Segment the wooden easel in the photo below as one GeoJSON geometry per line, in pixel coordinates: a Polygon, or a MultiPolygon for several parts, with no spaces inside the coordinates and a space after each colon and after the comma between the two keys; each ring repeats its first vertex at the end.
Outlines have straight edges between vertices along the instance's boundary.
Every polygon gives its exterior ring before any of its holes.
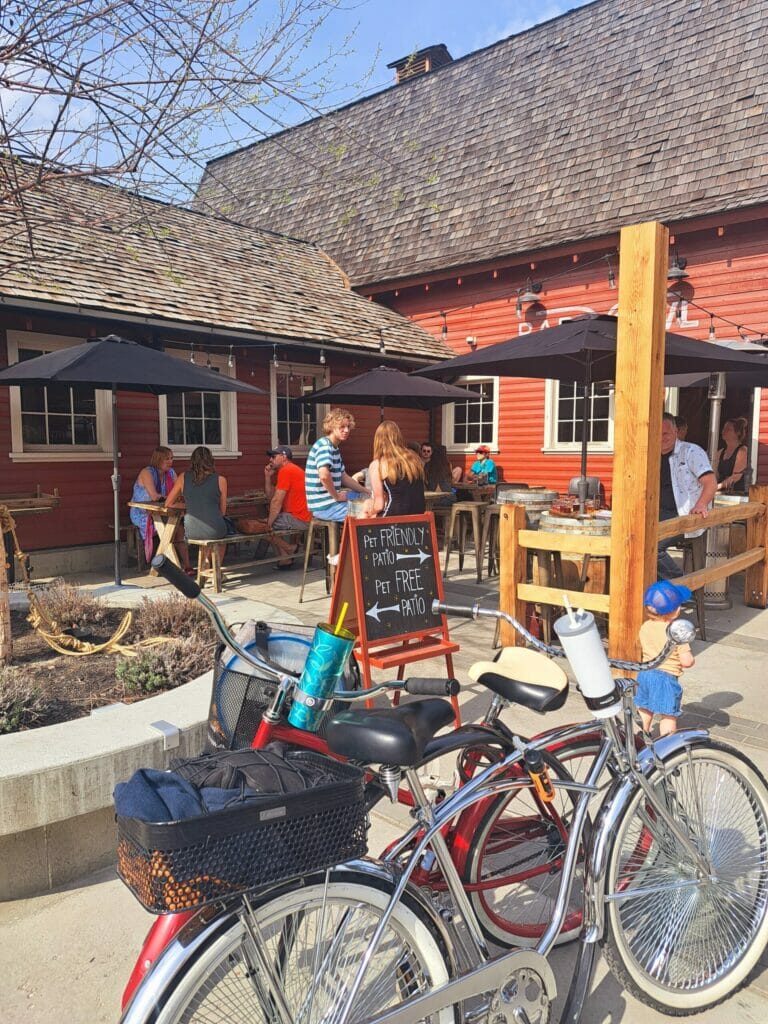
{"type": "MultiPolygon", "coordinates": [[[[358,520],[348,518],[344,524],[336,576],[331,597],[330,621],[335,622],[345,601],[349,605],[343,625],[358,637],[352,652],[361,667],[364,688],[372,687],[371,668],[397,669],[397,679],[404,678],[406,665],[435,657],[445,657],[447,677],[454,677],[453,656],[461,647],[450,640],[445,616],[431,613],[432,599],[443,599],[444,594],[437,556],[438,549],[433,514],[422,515],[358,520]]],[[[460,725],[459,700],[454,696],[452,702],[457,721],[460,725]]]]}

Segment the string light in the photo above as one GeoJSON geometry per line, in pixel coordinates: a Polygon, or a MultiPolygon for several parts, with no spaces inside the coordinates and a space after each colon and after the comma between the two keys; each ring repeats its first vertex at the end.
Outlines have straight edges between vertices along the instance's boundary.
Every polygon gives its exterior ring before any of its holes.
{"type": "Polygon", "coordinates": [[[211,369],[212,369],[212,364],[210,355],[209,351],[207,355],[206,368],[211,369]]]}
{"type": "Polygon", "coordinates": [[[228,368],[233,368],[234,364],[233,350],[233,346],[231,344],[229,347],[229,354],[228,358],[227,363],[228,368]]]}
{"type": "Polygon", "coordinates": [[[383,354],[386,353],[386,346],[384,338],[384,328],[380,328],[379,352],[383,354]]]}
{"type": "Polygon", "coordinates": [[[607,264],[608,282],[609,288],[614,289],[616,288],[616,279],[611,260],[610,255],[606,255],[604,258],[607,264]]]}
{"type": "Polygon", "coordinates": [[[326,363],[326,357],[324,349],[321,348],[319,357],[319,361],[321,365],[325,365],[326,363]]]}
{"type": "Polygon", "coordinates": [[[443,324],[441,330],[441,339],[445,342],[447,342],[448,335],[447,316],[444,311],[440,311],[439,315],[443,320],[443,324]]]}
{"type": "Polygon", "coordinates": [[[276,345],[273,345],[273,355],[272,362],[274,367],[277,368],[279,364],[278,360],[277,351],[276,345]]]}
{"type": "Polygon", "coordinates": [[[190,356],[189,360],[191,364],[195,365],[194,344],[192,344],[191,347],[190,352],[190,356]]]}
{"type": "Polygon", "coordinates": [[[710,313],[710,323],[708,335],[708,340],[711,342],[716,341],[716,333],[714,323],[714,315],[710,313]]]}

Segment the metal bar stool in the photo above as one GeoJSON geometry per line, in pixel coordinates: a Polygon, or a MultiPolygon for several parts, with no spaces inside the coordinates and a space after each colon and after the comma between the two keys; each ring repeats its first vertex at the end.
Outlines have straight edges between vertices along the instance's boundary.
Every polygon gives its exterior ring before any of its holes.
{"type": "Polygon", "coordinates": [[[302,582],[298,601],[302,604],[306,578],[315,543],[319,540],[325,576],[326,593],[330,594],[335,573],[336,566],[329,563],[328,557],[336,555],[339,549],[339,522],[331,520],[325,520],[311,516],[306,536],[302,582]]]}
{"type": "MultiPolygon", "coordinates": [[[[703,569],[706,563],[706,542],[707,532],[705,531],[697,537],[684,538],[679,542],[679,546],[683,553],[683,570],[685,574],[703,569]]],[[[703,585],[693,592],[695,603],[699,633],[701,639],[706,640],[704,592],[703,585]]]]}
{"type": "Polygon", "coordinates": [[[481,538],[481,513],[484,507],[481,503],[473,501],[457,501],[451,508],[451,515],[446,533],[444,575],[448,574],[448,565],[458,524],[459,535],[457,547],[459,560],[459,571],[463,569],[468,520],[472,528],[474,547],[477,567],[477,577],[479,583],[481,572],[482,551],[480,546],[481,538]]]}
{"type": "Polygon", "coordinates": [[[482,574],[482,566],[487,548],[487,576],[498,574],[499,526],[500,505],[495,502],[484,507],[483,512],[482,532],[480,556],[477,561],[478,571],[478,582],[481,582],[482,574]]]}

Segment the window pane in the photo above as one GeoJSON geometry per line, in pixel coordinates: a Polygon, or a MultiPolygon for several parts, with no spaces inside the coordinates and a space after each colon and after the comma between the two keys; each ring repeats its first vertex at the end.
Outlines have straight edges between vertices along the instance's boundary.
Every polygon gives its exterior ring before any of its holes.
{"type": "Polygon", "coordinates": [[[205,445],[222,445],[222,428],[220,420],[205,420],[205,445]]]}
{"type": "Polygon", "coordinates": [[[72,399],[74,410],[77,414],[84,415],[95,415],[96,411],[95,389],[90,386],[77,385],[72,387],[72,399]]]}
{"type": "Polygon", "coordinates": [[[206,392],[202,394],[203,406],[205,411],[204,415],[206,419],[212,418],[221,419],[221,397],[220,393],[206,392]]]}
{"type": "Polygon", "coordinates": [[[71,390],[69,386],[59,385],[47,386],[47,405],[49,413],[71,413],[72,407],[72,401],[71,390]]]}
{"type": "Polygon", "coordinates": [[[76,416],[74,420],[75,444],[82,445],[96,445],[96,422],[95,417],[76,416]]]}
{"type": "Polygon", "coordinates": [[[22,412],[39,412],[41,413],[45,411],[45,390],[44,386],[30,385],[20,388],[21,396],[21,408],[22,412]]]}
{"type": "MultiPolygon", "coordinates": [[[[557,399],[555,406],[557,415],[556,434],[558,443],[581,444],[583,432],[583,387],[575,382],[560,382],[558,386],[557,399]]],[[[605,442],[609,441],[610,421],[610,385],[606,384],[592,385],[589,401],[588,435],[591,442],[605,442]]]]}
{"type": "Polygon", "coordinates": [[[184,404],[184,410],[187,417],[197,417],[202,419],[203,413],[203,396],[201,392],[186,392],[183,394],[184,404]]]}
{"type": "Polygon", "coordinates": [[[46,353],[42,349],[20,348],[18,351],[19,362],[38,357],[46,353]]]}
{"type": "Polygon", "coordinates": [[[22,414],[22,437],[24,445],[42,445],[46,443],[46,428],[45,417],[41,415],[27,414],[22,414]]]}
{"type": "Polygon", "coordinates": [[[452,443],[458,446],[466,446],[492,442],[494,435],[495,409],[494,404],[494,386],[492,381],[474,381],[470,383],[465,382],[461,385],[478,397],[454,405],[454,426],[452,443]]]}
{"type": "Polygon", "coordinates": [[[174,393],[166,395],[167,411],[169,417],[182,417],[183,413],[183,393],[174,393]]]}
{"type": "Polygon", "coordinates": [[[72,429],[72,419],[70,415],[49,415],[48,420],[48,426],[49,444],[54,445],[71,445],[73,442],[72,429]]]}
{"type": "Polygon", "coordinates": [[[186,430],[185,443],[189,445],[200,445],[204,444],[203,424],[201,419],[191,419],[187,418],[185,422],[186,430]]]}
{"type": "Polygon", "coordinates": [[[183,419],[176,417],[168,419],[167,425],[168,441],[170,445],[179,445],[184,444],[183,425],[183,419]]]}

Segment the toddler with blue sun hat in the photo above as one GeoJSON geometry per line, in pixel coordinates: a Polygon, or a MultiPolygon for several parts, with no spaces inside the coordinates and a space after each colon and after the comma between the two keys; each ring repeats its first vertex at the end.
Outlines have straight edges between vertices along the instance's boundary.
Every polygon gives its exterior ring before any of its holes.
{"type": "MultiPolygon", "coordinates": [[[[683,670],[693,666],[694,660],[689,644],[675,646],[658,668],[639,672],[635,703],[638,709],[644,730],[650,732],[654,715],[660,715],[659,733],[662,737],[676,731],[678,718],[681,713],[682,688],[679,679],[683,670]]],[[[648,618],[641,627],[639,633],[643,662],[657,657],[667,642],[667,624],[678,616],[681,604],[691,598],[691,591],[686,587],[663,580],[648,586],[643,598],[648,618]]]]}

